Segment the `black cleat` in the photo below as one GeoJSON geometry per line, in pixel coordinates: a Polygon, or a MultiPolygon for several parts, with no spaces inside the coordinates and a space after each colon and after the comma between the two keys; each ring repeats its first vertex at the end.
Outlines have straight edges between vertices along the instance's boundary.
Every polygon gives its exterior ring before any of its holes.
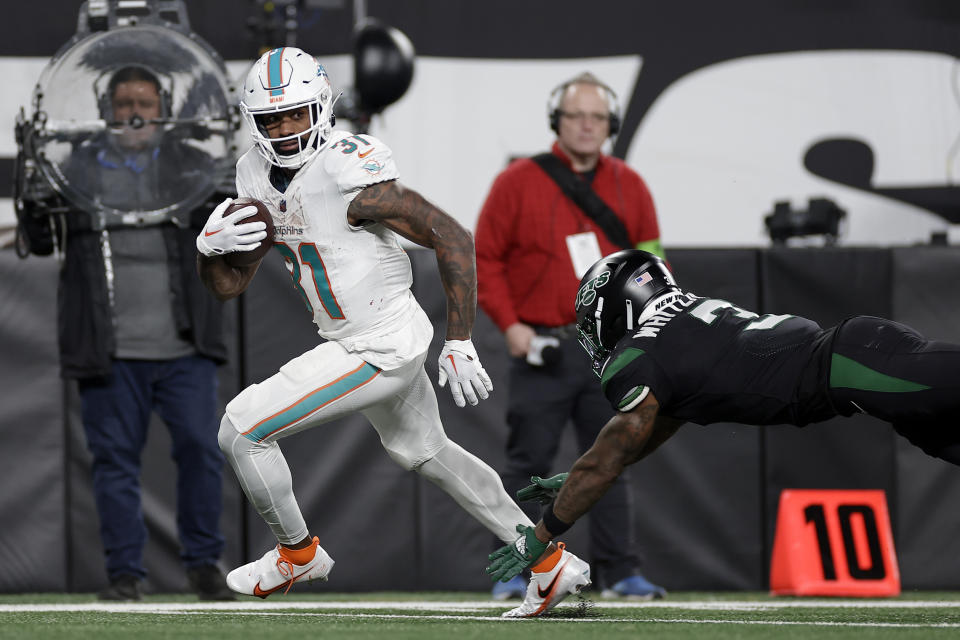
{"type": "Polygon", "coordinates": [[[231,601],[236,599],[232,591],[227,587],[224,575],[217,566],[210,564],[204,564],[187,570],[187,575],[192,589],[201,601],[231,601]]]}
{"type": "Polygon", "coordinates": [[[140,588],[140,580],[135,576],[128,574],[122,574],[110,580],[110,585],[98,593],[98,599],[105,601],[138,601],[142,600],[140,588]]]}

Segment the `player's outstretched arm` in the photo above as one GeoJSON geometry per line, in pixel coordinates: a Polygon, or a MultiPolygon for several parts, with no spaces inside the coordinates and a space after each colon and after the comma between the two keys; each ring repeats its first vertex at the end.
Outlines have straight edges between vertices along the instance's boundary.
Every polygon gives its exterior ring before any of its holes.
{"type": "MultiPolygon", "coordinates": [[[[548,478],[541,478],[537,476],[531,477],[531,484],[517,491],[516,496],[519,502],[534,501],[544,504],[549,504],[555,500],[570,472],[563,472],[548,478]]],[[[661,415],[657,415],[652,433],[642,451],[642,457],[646,457],[655,450],[684,424],[684,421],[661,415]]]]}
{"type": "Polygon", "coordinates": [[[394,180],[367,186],[354,198],[347,211],[348,222],[356,227],[368,222],[380,223],[407,239],[435,251],[441,279],[447,297],[447,317],[446,340],[439,359],[439,384],[442,388],[449,380],[451,393],[458,406],[475,405],[482,399],[486,399],[493,388],[492,382],[480,363],[470,338],[476,311],[477,288],[474,244],[471,234],[450,216],[417,193],[394,180]]]}
{"type": "MultiPolygon", "coordinates": [[[[659,405],[651,392],[636,408],[629,412],[616,414],[602,429],[591,448],[574,463],[554,502],[550,511],[555,518],[566,525],[572,524],[590,509],[606,492],[627,466],[643,458],[673,434],[682,422],[658,419],[659,405]]],[[[541,519],[536,528],[537,537],[543,541],[549,540],[563,531],[552,531],[541,519]]]]}
{"type": "Polygon", "coordinates": [[[515,542],[500,548],[488,557],[491,562],[486,571],[495,580],[506,581],[543,558],[551,540],[564,532],[602,497],[626,466],[644,457],[672,435],[682,423],[671,419],[658,419],[659,406],[651,392],[635,409],[626,413],[619,413],[606,424],[590,449],[575,462],[556,498],[535,528],[518,524],[517,530],[521,535],[515,542]]]}

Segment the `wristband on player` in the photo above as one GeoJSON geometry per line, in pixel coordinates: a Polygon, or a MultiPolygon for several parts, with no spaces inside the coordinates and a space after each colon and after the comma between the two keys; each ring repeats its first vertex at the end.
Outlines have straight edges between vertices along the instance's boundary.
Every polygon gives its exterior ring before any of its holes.
{"type": "Polygon", "coordinates": [[[553,511],[553,502],[547,508],[542,517],[542,521],[549,532],[555,537],[560,535],[568,530],[574,524],[564,522],[557,517],[553,511]]]}

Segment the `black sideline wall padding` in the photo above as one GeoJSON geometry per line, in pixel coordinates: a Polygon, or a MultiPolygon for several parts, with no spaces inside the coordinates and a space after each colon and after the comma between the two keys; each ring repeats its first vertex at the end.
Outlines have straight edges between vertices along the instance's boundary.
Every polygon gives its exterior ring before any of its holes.
{"type": "MultiPolygon", "coordinates": [[[[895,513],[895,531],[903,583],[919,589],[955,589],[959,585],[956,534],[960,529],[960,474],[955,466],[928,456],[898,436],[894,436],[896,446],[894,476],[897,480],[894,501],[897,506],[895,513]]],[[[956,280],[960,270],[960,251],[954,248],[928,247],[920,249],[897,249],[892,251],[892,312],[895,319],[910,325],[931,338],[960,343],[960,296],[956,280]]]]}
{"type": "MultiPolygon", "coordinates": [[[[888,494],[904,589],[947,589],[960,587],[960,543],[954,534],[960,527],[960,469],[926,456],[881,424],[863,416],[799,429],[783,426],[761,428],[730,424],[685,427],[657,453],[628,472],[636,507],[635,532],[647,576],[670,589],[765,589],[779,492],[784,488],[881,488],[888,494]]],[[[0,577],[0,592],[95,591],[105,580],[76,389],[58,378],[56,343],[56,260],[33,257],[21,262],[9,251],[0,253],[0,346],[0,379],[4,384],[1,461],[7,481],[0,497],[0,560],[7,569],[0,577]]],[[[490,586],[483,572],[492,537],[433,485],[397,467],[382,450],[375,432],[360,416],[317,427],[280,442],[292,469],[298,498],[312,531],[338,562],[329,583],[309,588],[326,591],[442,589],[485,590],[490,586]]],[[[953,279],[960,270],[960,248],[917,248],[885,249],[673,250],[668,254],[681,286],[700,295],[722,298],[761,313],[799,313],[828,326],[859,312],[905,321],[931,337],[960,342],[960,308],[953,279]]],[[[243,300],[230,303],[228,332],[234,348],[231,364],[220,369],[221,402],[225,403],[243,386],[269,376],[287,360],[318,344],[315,330],[277,255],[270,255],[243,300]]],[[[169,456],[169,437],[157,419],[144,452],[144,504],[150,535],[146,556],[149,592],[184,592],[187,583],[178,558],[174,503],[175,468],[169,456]]],[[[500,470],[504,460],[507,357],[500,333],[481,312],[473,338],[496,387],[492,397],[474,408],[457,409],[446,389],[436,389],[447,435],[500,470]]],[[[226,570],[260,555],[275,542],[265,524],[249,509],[230,468],[226,468],[223,525],[228,544],[222,563],[226,570]]],[[[434,381],[445,322],[445,304],[433,253],[413,250],[414,292],[437,328],[426,369],[434,381]]],[[[577,525],[564,537],[571,548],[589,558],[585,526],[577,525]]],[[[572,437],[567,433],[554,471],[565,470],[578,454],[572,437]]]]}
{"type": "Polygon", "coordinates": [[[65,480],[63,388],[59,378],[56,342],[56,267],[53,261],[18,260],[12,251],[1,251],[0,256],[0,353],[0,385],[3,400],[0,412],[0,465],[4,479],[0,500],[0,557],[5,567],[0,578],[0,591],[62,591],[69,588],[66,573],[69,520],[66,509],[68,484],[65,480]]]}

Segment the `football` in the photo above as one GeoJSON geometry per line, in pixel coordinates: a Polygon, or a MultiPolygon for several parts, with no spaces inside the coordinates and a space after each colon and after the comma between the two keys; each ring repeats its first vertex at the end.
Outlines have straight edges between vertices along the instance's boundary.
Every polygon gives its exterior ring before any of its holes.
{"type": "Polygon", "coordinates": [[[227,215],[245,207],[252,206],[257,207],[257,212],[239,221],[238,224],[261,221],[266,224],[266,236],[261,242],[260,246],[252,251],[240,251],[224,254],[224,259],[230,266],[241,267],[253,265],[265,256],[273,244],[274,228],[272,216],[264,203],[252,198],[236,198],[228,207],[223,215],[227,215]]]}

